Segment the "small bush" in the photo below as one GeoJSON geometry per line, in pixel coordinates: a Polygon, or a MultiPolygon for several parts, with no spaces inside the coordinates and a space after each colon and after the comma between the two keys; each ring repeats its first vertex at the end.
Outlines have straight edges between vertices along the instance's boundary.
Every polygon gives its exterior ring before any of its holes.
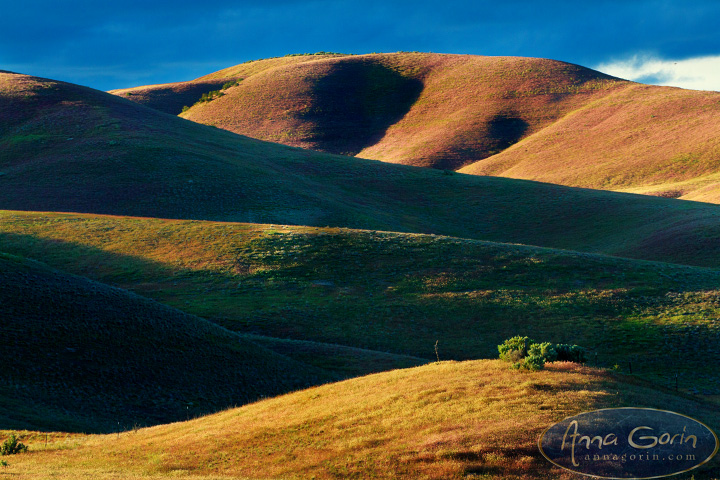
{"type": "Polygon", "coordinates": [[[182,113],[184,113],[190,109],[190,107],[188,106],[183,106],[182,109],[182,113]]]}
{"type": "Polygon", "coordinates": [[[225,90],[234,86],[236,86],[240,84],[240,80],[236,80],[238,81],[231,81],[227,82],[222,86],[221,90],[225,90]]]}
{"type": "Polygon", "coordinates": [[[197,103],[205,102],[209,102],[224,95],[224,93],[220,90],[215,90],[203,94],[197,103]]]}
{"type": "Polygon", "coordinates": [[[557,352],[557,361],[568,361],[578,363],[585,363],[588,361],[586,349],[577,345],[563,344],[554,345],[557,352]]]}
{"type": "Polygon", "coordinates": [[[19,441],[19,438],[13,433],[0,447],[0,455],[11,455],[28,451],[28,447],[19,441]]]}
{"type": "Polygon", "coordinates": [[[577,345],[561,344],[553,344],[549,342],[537,343],[528,337],[516,336],[507,340],[498,346],[499,358],[507,361],[512,362],[511,368],[535,371],[543,369],[545,364],[557,361],[568,361],[578,363],[587,363],[587,353],[585,349],[577,345]]]}
{"type": "Polygon", "coordinates": [[[535,355],[539,356],[543,358],[545,362],[551,363],[558,360],[558,354],[554,345],[549,342],[542,342],[544,343],[536,344],[532,345],[528,352],[530,356],[535,355]]]}
{"type": "Polygon", "coordinates": [[[528,355],[528,350],[535,342],[528,337],[516,336],[507,340],[498,346],[499,355],[500,359],[508,361],[516,362],[522,359],[528,355]]]}
{"type": "Polygon", "coordinates": [[[522,369],[530,371],[538,371],[543,369],[545,364],[545,360],[542,356],[538,355],[529,355],[522,360],[512,364],[510,368],[518,369],[522,369]]]}

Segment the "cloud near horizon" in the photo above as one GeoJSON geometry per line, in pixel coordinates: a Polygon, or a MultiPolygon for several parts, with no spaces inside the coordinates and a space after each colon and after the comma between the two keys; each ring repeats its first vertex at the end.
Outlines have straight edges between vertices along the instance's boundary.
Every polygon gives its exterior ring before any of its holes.
{"type": "Polygon", "coordinates": [[[676,60],[663,59],[649,55],[635,55],[630,58],[603,63],[592,68],[597,70],[621,78],[654,85],[671,86],[697,90],[720,91],[720,55],[706,56],[676,60]]]}

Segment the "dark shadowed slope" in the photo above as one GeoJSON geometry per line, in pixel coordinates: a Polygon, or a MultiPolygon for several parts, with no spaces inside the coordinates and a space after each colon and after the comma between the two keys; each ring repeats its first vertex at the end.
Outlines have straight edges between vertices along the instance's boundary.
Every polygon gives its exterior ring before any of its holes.
{"type": "Polygon", "coordinates": [[[75,431],[114,431],[140,425],[171,422],[327,381],[333,377],[323,371],[274,353],[209,322],[123,290],[57,271],[36,262],[0,253],[0,300],[2,323],[0,357],[4,359],[0,377],[0,429],[23,428],[75,431]]]}
{"type": "Polygon", "coordinates": [[[712,266],[720,263],[720,210],[712,205],[635,195],[579,189],[527,181],[467,175],[312,152],[251,139],[168,115],[92,89],[15,74],[0,74],[0,88],[0,208],[39,211],[69,211],[139,216],[333,226],[425,233],[546,246],[712,266]]]}

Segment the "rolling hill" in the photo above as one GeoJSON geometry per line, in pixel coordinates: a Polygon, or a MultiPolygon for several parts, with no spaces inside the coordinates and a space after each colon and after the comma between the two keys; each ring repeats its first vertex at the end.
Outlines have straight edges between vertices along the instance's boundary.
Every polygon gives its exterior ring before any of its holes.
{"type": "Polygon", "coordinates": [[[78,86],[5,72],[0,79],[0,209],[36,211],[66,211],[136,216],[328,226],[439,234],[504,242],[529,244],[715,267],[720,263],[718,208],[707,204],[580,189],[518,180],[475,176],[319,153],[255,140],[195,123],[139,105],[113,95],[78,86]]]}
{"type": "MultiPolygon", "coordinates": [[[[624,81],[575,65],[545,59],[406,53],[353,56],[310,58],[303,62],[250,62],[206,76],[187,84],[203,85],[209,81],[244,79],[238,85],[223,91],[225,95],[212,101],[196,104],[181,116],[255,138],[317,150],[391,162],[453,170],[466,173],[527,179],[573,186],[640,193],[719,203],[720,142],[716,134],[720,119],[720,94],[663,87],[652,87],[624,81]]],[[[147,105],[156,104],[151,89],[148,97],[131,98],[147,105]]]]}
{"type": "Polygon", "coordinates": [[[717,132],[720,125],[720,93],[695,91],[676,88],[632,85],[579,108],[540,132],[517,143],[499,154],[460,169],[463,173],[521,178],[575,186],[642,193],[669,197],[720,203],[720,137],[717,132]]]}
{"type": "MultiPolygon", "coordinates": [[[[6,473],[24,478],[163,478],[179,476],[196,479],[268,479],[272,478],[301,479],[375,478],[382,479],[452,479],[481,478],[497,480],[573,479],[578,477],[553,466],[541,457],[535,442],[543,429],[566,417],[588,410],[624,406],[659,408],[688,413],[717,431],[720,421],[717,409],[702,402],[651,388],[641,383],[594,369],[564,363],[552,364],[545,371],[534,373],[513,372],[501,361],[479,361],[471,362],[448,362],[383,373],[313,388],[187,422],[164,425],[116,435],[55,439],[45,447],[42,436],[28,435],[32,453],[10,457],[6,473]]],[[[718,464],[717,459],[693,472],[698,479],[718,478],[718,464]]]]}
{"type": "MultiPolygon", "coordinates": [[[[55,81],[0,71],[0,253],[0,302],[3,325],[0,413],[1,428],[104,432],[112,435],[22,434],[32,451],[7,458],[0,473],[22,478],[414,478],[571,479],[538,456],[536,436],[551,423],[580,411],[626,405],[677,410],[718,428],[720,340],[720,209],[710,204],[459,173],[336,155],[265,142],[176,117],[174,110],[187,99],[222,88],[216,99],[191,107],[186,116],[238,101],[267,132],[309,124],[305,146],[362,156],[377,146],[403,162],[405,138],[414,138],[421,165],[456,169],[472,154],[491,162],[552,129],[590,109],[606,120],[610,106],[626,101],[647,113],[655,91],[568,64],[540,60],[415,54],[358,56],[316,55],[250,62],[192,82],[133,89],[114,95],[55,81]],[[536,373],[512,371],[503,361],[457,361],[497,356],[497,344],[516,334],[587,347],[593,367],[556,363],[536,373]],[[270,399],[259,399],[343,378],[391,369],[395,370],[319,386],[270,399]],[[294,105],[276,120],[273,99],[285,104],[298,97],[312,102],[294,105]],[[467,91],[468,111],[454,115],[456,90],[467,91]],[[482,77],[491,88],[472,90],[474,77],[482,77]],[[190,420],[238,404],[246,405],[190,420]],[[547,80],[564,79],[548,90],[547,80]]],[[[697,168],[676,181],[691,182],[712,167],[712,157],[702,157],[697,168]]],[[[701,478],[718,477],[718,462],[705,466],[701,478]]],[[[635,168],[652,181],[667,181],[667,172],[648,177],[639,160],[635,168]]],[[[600,131],[613,122],[597,120],[600,131]]],[[[646,188],[621,181],[622,188],[646,188]]],[[[647,138],[662,138],[659,128],[647,138]]]]}
{"type": "Polygon", "coordinates": [[[389,368],[411,366],[415,360],[436,360],[435,342],[441,359],[459,360],[497,357],[497,345],[518,333],[542,341],[579,344],[590,350],[592,363],[633,373],[661,386],[676,386],[684,391],[720,398],[720,379],[716,366],[720,360],[720,308],[717,297],[720,275],[718,270],[437,236],[343,229],[13,212],[4,212],[0,219],[0,250],[42,260],[53,267],[117,286],[209,320],[287,356],[339,374],[358,375],[389,368]],[[361,352],[321,349],[314,342],[366,349],[361,352]]]}
{"type": "MultiPolygon", "coordinates": [[[[621,87],[624,83],[605,75],[571,64],[539,59],[406,53],[402,54],[379,54],[322,59],[267,69],[245,78],[240,84],[225,91],[225,95],[210,102],[197,104],[181,115],[191,120],[212,125],[255,138],[322,151],[413,165],[455,170],[475,160],[486,157],[537,131],[592,99],[621,87]]],[[[236,73],[233,68],[198,80],[236,73]]]]}
{"type": "Polygon", "coordinates": [[[216,90],[220,90],[227,82],[240,81],[249,76],[261,73],[264,71],[323,58],[334,58],[340,54],[314,54],[312,55],[295,55],[249,62],[217,72],[193,81],[137,87],[113,90],[109,92],[116,95],[121,96],[140,104],[174,115],[180,114],[184,106],[190,106],[197,102],[203,95],[216,90]]]}
{"type": "Polygon", "coordinates": [[[3,367],[0,371],[0,422],[4,428],[102,432],[125,430],[138,425],[165,423],[212,412],[331,380],[337,376],[277,354],[212,323],[129,292],[54,270],[37,262],[0,253],[0,304],[2,308],[2,340],[0,347],[3,367]]]}

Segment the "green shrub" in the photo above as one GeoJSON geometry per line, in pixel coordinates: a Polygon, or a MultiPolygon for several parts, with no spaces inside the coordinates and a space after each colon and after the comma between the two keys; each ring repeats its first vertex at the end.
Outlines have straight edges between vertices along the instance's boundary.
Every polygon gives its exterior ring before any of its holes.
{"type": "Polygon", "coordinates": [[[225,90],[232,87],[240,84],[240,80],[236,80],[238,81],[229,81],[224,84],[221,89],[221,90],[225,90]]]}
{"type": "Polygon", "coordinates": [[[10,434],[12,435],[0,446],[0,455],[11,455],[26,452],[29,448],[18,440],[20,439],[14,434],[10,434]]]}
{"type": "Polygon", "coordinates": [[[530,356],[535,355],[539,356],[543,358],[545,362],[551,363],[557,361],[558,355],[555,346],[549,342],[544,342],[539,344],[533,344],[528,352],[530,356]]]}
{"type": "Polygon", "coordinates": [[[577,345],[561,344],[553,344],[549,342],[537,343],[528,337],[516,336],[507,340],[498,346],[499,358],[507,361],[512,362],[511,368],[535,371],[543,369],[545,364],[557,361],[569,361],[577,363],[583,363],[587,362],[587,353],[585,349],[577,345]]]}
{"type": "Polygon", "coordinates": [[[558,344],[554,346],[557,353],[557,361],[568,361],[578,363],[585,363],[588,361],[586,349],[577,345],[563,344],[558,344]]]}
{"type": "Polygon", "coordinates": [[[190,109],[190,107],[188,106],[183,106],[182,109],[182,113],[184,113],[190,109]]]}
{"type": "Polygon", "coordinates": [[[545,364],[545,360],[542,356],[538,355],[529,355],[520,361],[516,362],[511,365],[511,368],[518,369],[522,369],[530,371],[538,371],[543,369],[545,364]]]}
{"type": "Polygon", "coordinates": [[[224,95],[224,93],[220,90],[215,90],[202,94],[202,95],[198,102],[198,103],[205,102],[209,102],[224,95]]]}
{"type": "Polygon", "coordinates": [[[528,350],[535,342],[528,337],[516,336],[507,340],[498,346],[499,355],[500,359],[508,361],[516,362],[524,358],[528,355],[528,350]]]}

